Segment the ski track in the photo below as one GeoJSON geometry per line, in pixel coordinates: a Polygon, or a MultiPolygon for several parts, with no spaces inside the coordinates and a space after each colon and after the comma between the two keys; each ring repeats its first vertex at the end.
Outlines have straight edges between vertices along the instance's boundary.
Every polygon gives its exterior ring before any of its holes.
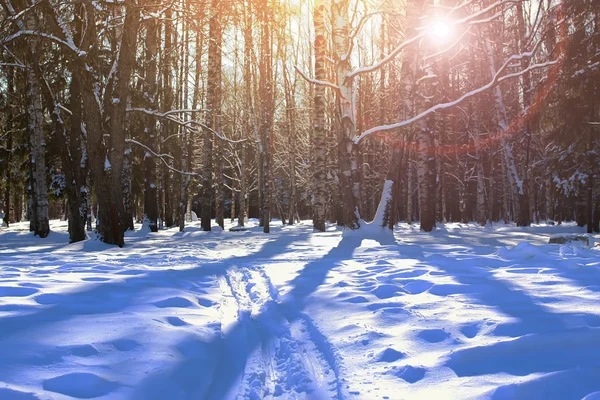
{"type": "Polygon", "coordinates": [[[237,391],[228,394],[229,399],[344,399],[341,388],[339,373],[339,363],[329,342],[319,331],[311,318],[289,305],[279,302],[279,293],[262,268],[236,267],[229,270],[220,280],[220,286],[223,294],[220,306],[222,333],[227,334],[235,324],[245,324],[248,342],[259,342],[255,349],[250,349],[242,374],[238,379],[237,391]]]}

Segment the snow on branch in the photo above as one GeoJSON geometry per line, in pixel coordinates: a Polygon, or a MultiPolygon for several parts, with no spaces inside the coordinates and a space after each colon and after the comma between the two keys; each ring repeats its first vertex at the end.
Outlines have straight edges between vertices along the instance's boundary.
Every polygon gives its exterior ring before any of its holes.
{"type": "Polygon", "coordinates": [[[387,64],[391,61],[406,47],[416,42],[426,35],[426,31],[421,31],[420,33],[413,37],[403,42],[399,45],[390,53],[382,59],[373,64],[369,66],[358,68],[353,71],[347,75],[347,79],[351,79],[357,76],[374,71],[382,67],[387,64]]]}
{"type": "Polygon", "coordinates": [[[464,94],[456,100],[450,102],[438,104],[409,119],[392,124],[374,127],[364,132],[359,136],[353,139],[354,143],[358,143],[368,136],[374,133],[387,131],[410,125],[419,120],[436,111],[453,107],[459,104],[469,98],[492,88],[496,86],[503,81],[512,78],[520,76],[532,70],[546,67],[557,64],[561,58],[555,60],[537,64],[533,64],[523,70],[501,76],[502,72],[509,66],[510,61],[523,58],[528,55],[531,56],[533,52],[529,52],[518,55],[512,55],[498,71],[490,82],[485,85],[470,91],[464,94]]]}
{"type": "Polygon", "coordinates": [[[17,63],[0,63],[0,67],[12,67],[24,69],[26,68],[25,65],[17,63]]]}
{"type": "MultiPolygon", "coordinates": [[[[39,2],[35,2],[37,3],[34,3],[28,7],[24,8],[23,10],[18,13],[14,13],[7,18],[8,21],[16,21],[21,18],[27,13],[33,9],[41,3],[39,2]]],[[[14,12],[14,9],[10,8],[9,7],[9,11],[14,12]]]]}
{"type": "Polygon", "coordinates": [[[245,142],[247,139],[242,139],[236,140],[230,139],[224,136],[218,132],[211,128],[205,124],[199,121],[191,120],[193,121],[188,121],[184,123],[187,125],[196,125],[212,133],[221,140],[227,142],[234,144],[239,143],[245,142]]]}
{"type": "Polygon", "coordinates": [[[375,11],[377,12],[370,13],[363,15],[361,19],[358,24],[357,28],[353,31],[349,39],[350,44],[348,50],[343,58],[344,60],[350,57],[355,45],[356,38],[366,23],[371,17],[385,13],[382,11],[375,11]]]}
{"type": "Polygon", "coordinates": [[[469,25],[474,25],[487,23],[491,22],[500,17],[503,15],[503,12],[497,12],[497,13],[487,18],[482,19],[469,22],[469,25]]]}
{"type": "Polygon", "coordinates": [[[312,84],[324,86],[331,88],[335,90],[340,90],[340,87],[330,82],[313,79],[304,74],[296,65],[295,67],[296,71],[307,81],[312,84]]]}
{"type": "Polygon", "coordinates": [[[125,139],[125,142],[134,144],[143,148],[150,154],[155,157],[161,160],[167,168],[174,172],[184,175],[189,176],[198,176],[197,173],[182,171],[175,168],[170,165],[165,159],[175,160],[174,157],[168,154],[159,154],[155,152],[147,146],[133,139],[125,139]]]}
{"type": "Polygon", "coordinates": [[[470,32],[470,28],[469,26],[454,42],[444,49],[432,54],[425,57],[424,61],[426,61],[430,59],[435,58],[451,50],[456,46],[457,46],[464,36],[470,32]]]}
{"type": "Polygon", "coordinates": [[[174,4],[174,2],[172,1],[169,3],[159,11],[155,12],[144,11],[142,14],[142,20],[147,21],[145,20],[156,19],[160,19],[168,10],[173,8],[174,4]]]}
{"type": "Polygon", "coordinates": [[[71,115],[73,115],[71,110],[67,108],[63,105],[59,103],[57,103],[57,106],[68,114],[71,115]]]}
{"type": "Polygon", "coordinates": [[[130,112],[140,112],[160,118],[168,117],[168,116],[176,114],[192,113],[197,112],[209,112],[208,110],[202,109],[188,109],[172,110],[162,113],[156,110],[152,110],[141,108],[129,108],[125,111],[130,112]]]}
{"type": "MultiPolygon", "coordinates": [[[[411,38],[406,40],[398,45],[394,50],[380,60],[369,66],[361,67],[356,69],[347,75],[346,79],[352,79],[360,75],[372,72],[379,69],[393,60],[403,49],[416,42],[417,42],[427,34],[427,31],[423,29],[418,34],[411,38]]],[[[457,26],[465,24],[478,23],[482,23],[486,20],[472,21],[479,17],[498,7],[508,3],[514,3],[521,0],[500,0],[476,12],[458,20],[451,21],[449,24],[453,26],[457,26]]],[[[454,11],[465,6],[465,3],[461,3],[453,8],[448,15],[450,15],[454,11]]],[[[457,41],[445,51],[449,50],[459,42],[457,41]]],[[[487,19],[492,19],[498,17],[495,15],[487,19]]],[[[466,2],[470,3],[471,1],[466,2]]]]}
{"type": "Polygon", "coordinates": [[[233,140],[228,138],[201,122],[196,120],[184,121],[176,117],[174,114],[183,113],[190,113],[203,111],[207,110],[196,109],[190,110],[186,109],[182,110],[173,110],[162,113],[159,111],[141,108],[128,108],[126,112],[139,112],[158,118],[167,120],[186,128],[194,131],[192,126],[195,125],[204,129],[212,133],[221,140],[234,144],[244,142],[248,139],[233,140]]]}
{"type": "Polygon", "coordinates": [[[16,39],[25,36],[35,36],[45,38],[60,44],[69,49],[75,53],[79,56],[85,56],[86,52],[83,51],[76,47],[73,42],[66,41],[56,36],[46,33],[32,30],[24,29],[17,32],[5,38],[0,39],[0,43],[4,45],[11,42],[16,39]]]}

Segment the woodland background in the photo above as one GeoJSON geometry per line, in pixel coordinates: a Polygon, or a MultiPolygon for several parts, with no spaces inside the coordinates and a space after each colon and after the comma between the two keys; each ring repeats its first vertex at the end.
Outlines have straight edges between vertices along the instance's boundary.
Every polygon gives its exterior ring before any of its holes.
{"type": "Polygon", "coordinates": [[[27,218],[35,235],[48,236],[50,218],[68,218],[70,241],[84,240],[87,230],[96,229],[103,242],[124,245],[124,232],[140,220],[152,230],[176,226],[183,230],[192,210],[201,218],[204,230],[211,230],[211,217],[222,227],[224,219],[258,217],[266,233],[273,217],[291,225],[300,219],[313,219],[315,230],[325,230],[325,220],[353,229],[365,229],[365,221],[391,228],[398,221],[419,221],[426,232],[445,221],[515,222],[522,227],[541,220],[575,220],[591,232],[600,229],[600,3],[595,0],[492,1],[302,0],[180,0],[158,1],[126,0],[0,0],[0,204],[6,225],[27,218]]]}

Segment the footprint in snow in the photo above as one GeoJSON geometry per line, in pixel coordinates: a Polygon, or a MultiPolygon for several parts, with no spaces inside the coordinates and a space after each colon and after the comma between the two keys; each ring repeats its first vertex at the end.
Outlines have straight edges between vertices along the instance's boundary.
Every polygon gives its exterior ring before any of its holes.
{"type": "Polygon", "coordinates": [[[474,338],[479,333],[480,329],[479,323],[469,323],[462,327],[460,330],[463,335],[468,338],[474,338]]]}
{"type": "Polygon", "coordinates": [[[391,374],[404,380],[409,383],[415,383],[419,381],[424,377],[426,370],[419,367],[415,367],[408,365],[407,366],[391,368],[390,372],[391,374]]]}
{"type": "Polygon", "coordinates": [[[395,285],[380,285],[371,292],[380,299],[385,299],[393,297],[399,294],[407,293],[406,291],[400,287],[395,285]]]}
{"type": "Polygon", "coordinates": [[[437,284],[429,289],[429,293],[433,295],[443,297],[454,294],[465,294],[474,292],[474,288],[470,287],[469,285],[461,284],[437,284]]]}
{"type": "Polygon", "coordinates": [[[110,343],[117,349],[117,350],[125,352],[126,351],[130,351],[140,346],[140,344],[136,341],[131,339],[123,338],[122,339],[118,339],[110,343]]]}
{"type": "Polygon", "coordinates": [[[397,279],[408,278],[412,278],[421,276],[426,274],[430,271],[423,269],[415,269],[417,270],[412,270],[401,272],[399,272],[393,273],[387,276],[391,279],[399,278],[397,279]]]}
{"type": "Polygon", "coordinates": [[[423,330],[418,333],[417,336],[422,339],[430,343],[438,343],[443,341],[449,338],[450,334],[445,331],[441,329],[426,329],[428,330],[423,330]]]}
{"type": "Polygon", "coordinates": [[[386,265],[378,265],[366,267],[366,270],[374,272],[383,272],[389,270],[392,265],[390,264],[386,265]]]}
{"type": "Polygon", "coordinates": [[[381,339],[385,337],[386,335],[382,333],[373,331],[366,333],[362,335],[361,334],[362,338],[359,342],[361,345],[365,346],[369,344],[373,341],[376,341],[381,339]]]}
{"type": "Polygon", "coordinates": [[[24,392],[7,388],[0,388],[0,399],[21,400],[41,400],[37,396],[32,393],[24,392]]]}
{"type": "Polygon", "coordinates": [[[423,280],[412,280],[414,281],[410,281],[403,286],[403,289],[407,291],[408,293],[413,295],[422,293],[428,290],[434,286],[435,285],[431,282],[423,280]]]}
{"type": "Polygon", "coordinates": [[[41,288],[44,286],[42,285],[28,282],[25,282],[17,284],[22,287],[31,288],[41,288]]]}
{"type": "Polygon", "coordinates": [[[198,304],[203,307],[210,307],[214,305],[214,304],[215,303],[210,300],[198,297],[197,300],[198,304]]]}
{"type": "Polygon", "coordinates": [[[181,326],[189,325],[189,324],[181,319],[182,318],[176,317],[171,316],[166,318],[167,321],[170,325],[178,327],[181,326]]]}
{"type": "Polygon", "coordinates": [[[185,298],[177,296],[178,297],[173,297],[162,300],[154,303],[155,306],[161,308],[186,308],[191,306],[194,304],[189,300],[185,298]]]}
{"type": "Polygon", "coordinates": [[[104,396],[114,391],[119,385],[115,382],[107,380],[95,374],[77,372],[63,375],[43,381],[43,389],[49,391],[77,398],[86,399],[104,396]]]}
{"type": "Polygon", "coordinates": [[[105,282],[110,281],[110,278],[96,277],[85,277],[87,278],[82,278],[82,281],[91,282],[105,282]]]}
{"type": "Polygon", "coordinates": [[[80,357],[88,357],[93,356],[99,354],[98,350],[93,346],[89,344],[85,344],[87,345],[77,345],[70,348],[70,353],[75,356],[80,357]]]}
{"type": "Polygon", "coordinates": [[[375,275],[375,273],[368,271],[361,270],[361,271],[356,272],[356,276],[357,275],[364,278],[365,277],[369,277],[375,275]]]}
{"type": "Polygon", "coordinates": [[[398,360],[406,358],[405,354],[392,348],[387,348],[381,352],[377,357],[376,361],[389,363],[394,362],[398,360]]]}
{"type": "Polygon", "coordinates": [[[34,288],[22,287],[4,286],[0,286],[0,297],[25,297],[34,294],[40,291],[34,288]]]}
{"type": "Polygon", "coordinates": [[[344,301],[351,303],[357,304],[360,303],[367,303],[370,301],[363,296],[356,296],[345,300],[344,301]]]}

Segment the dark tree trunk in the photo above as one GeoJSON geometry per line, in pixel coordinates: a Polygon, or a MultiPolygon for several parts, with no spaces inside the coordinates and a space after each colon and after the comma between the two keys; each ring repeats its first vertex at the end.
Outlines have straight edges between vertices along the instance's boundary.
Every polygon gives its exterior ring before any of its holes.
{"type": "MultiPolygon", "coordinates": [[[[158,24],[156,18],[149,18],[146,24],[145,53],[145,68],[144,91],[145,101],[146,107],[150,110],[157,110],[157,102],[158,90],[156,81],[157,77],[157,61],[158,51],[157,47],[158,35],[158,24]]],[[[158,185],[156,159],[147,151],[144,156],[144,213],[143,224],[147,224],[149,228],[152,232],[158,232],[158,185]]],[[[156,121],[153,116],[145,116],[145,136],[146,146],[157,153],[157,134],[156,121]]]]}

